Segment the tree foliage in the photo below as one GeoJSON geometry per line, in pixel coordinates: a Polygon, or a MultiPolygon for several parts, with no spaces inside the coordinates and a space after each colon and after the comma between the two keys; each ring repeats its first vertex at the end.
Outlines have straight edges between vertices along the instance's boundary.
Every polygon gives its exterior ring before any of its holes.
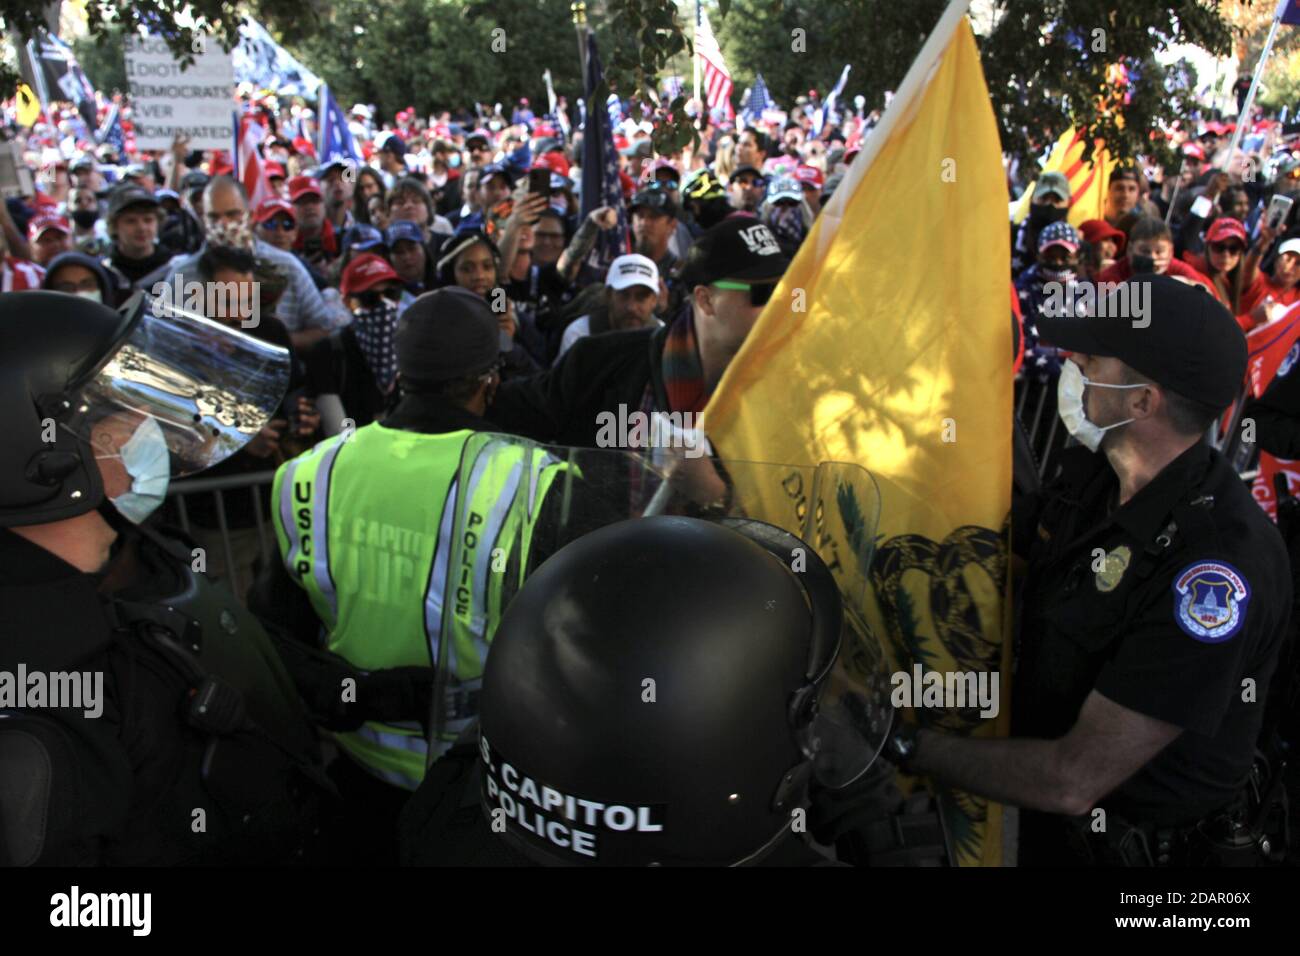
{"type": "MultiPolygon", "coordinates": [[[[385,116],[408,104],[424,110],[512,100],[521,95],[544,103],[543,69],[551,69],[558,92],[575,98],[583,87],[569,0],[269,0],[238,5],[230,0],[156,0],[124,4],[114,0],[85,0],[92,37],[150,22],[183,54],[202,33],[233,43],[241,9],[259,18],[300,58],[337,88],[341,99],[376,103],[385,116]],[[177,26],[176,13],[184,7],[193,15],[193,26],[177,26]]],[[[983,65],[1006,151],[1030,159],[1072,124],[1091,131],[1122,157],[1163,148],[1161,130],[1189,111],[1192,79],[1181,69],[1159,67],[1152,54],[1170,43],[1193,43],[1221,55],[1230,52],[1235,29],[1239,40],[1258,34],[1261,9],[1273,10],[1272,0],[1172,0],[1117,3],[1112,0],[988,0],[992,22],[979,38],[983,65]]],[[[853,66],[844,101],[863,94],[870,108],[881,107],[886,90],[896,89],[948,0],[718,0],[709,7],[714,25],[740,91],[760,72],[783,107],[814,86],[825,96],[846,62],[853,66]]],[[[681,101],[659,104],[653,96],[657,80],[688,46],[691,30],[672,0],[590,0],[587,17],[598,36],[609,88],[655,107],[663,124],[658,143],[664,149],[692,135],[681,101]]],[[[40,23],[41,8],[18,0],[0,0],[0,17],[19,35],[40,23]]]]}
{"type": "MultiPolygon", "coordinates": [[[[1192,43],[1226,56],[1233,36],[1217,0],[1181,0],[1118,4],[1111,0],[995,0],[991,29],[978,40],[990,94],[1000,125],[1004,150],[1027,160],[1074,123],[1105,139],[1115,153],[1127,156],[1152,149],[1153,133],[1189,111],[1191,90],[1187,76],[1156,64],[1153,53],[1173,43],[1192,43]]],[[[847,62],[852,68],[844,98],[865,95],[868,110],[883,105],[884,92],[895,89],[947,5],[947,0],[847,0],[843,2],[734,0],[717,33],[740,86],[750,84],[759,71],[783,108],[814,86],[824,97],[847,62]],[[806,52],[794,52],[794,30],[804,30],[806,52]]]]}

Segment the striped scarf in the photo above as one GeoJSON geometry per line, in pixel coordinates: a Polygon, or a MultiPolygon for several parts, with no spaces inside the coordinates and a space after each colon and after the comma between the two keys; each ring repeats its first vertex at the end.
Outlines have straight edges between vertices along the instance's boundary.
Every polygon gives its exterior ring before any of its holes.
{"type": "MultiPolygon", "coordinates": [[[[694,329],[693,308],[687,307],[680,312],[670,325],[666,337],[662,357],[662,373],[669,407],[662,411],[702,413],[710,395],[705,382],[694,329]]],[[[655,410],[653,383],[647,383],[641,410],[648,414],[655,410]]]]}

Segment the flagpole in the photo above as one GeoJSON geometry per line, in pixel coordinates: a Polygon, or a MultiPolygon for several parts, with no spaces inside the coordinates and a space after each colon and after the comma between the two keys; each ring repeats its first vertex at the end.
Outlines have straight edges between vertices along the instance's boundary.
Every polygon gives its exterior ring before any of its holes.
{"type": "Polygon", "coordinates": [[[1285,11],[1288,5],[1288,0],[1279,0],[1266,42],[1257,63],[1249,90],[1239,113],[1234,132],[1227,155],[1226,165],[1230,167],[1234,160],[1235,154],[1244,134],[1244,127],[1249,121],[1250,114],[1266,62],[1270,54],[1285,11]]]}
{"type": "Polygon", "coordinates": [[[572,17],[577,37],[579,52],[580,63],[583,77],[582,84],[585,91],[587,68],[587,43],[586,36],[587,32],[586,3],[579,0],[571,4],[572,17]]]}
{"type": "MultiPolygon", "coordinates": [[[[320,162],[325,162],[326,156],[325,147],[326,116],[325,111],[328,101],[328,84],[322,81],[318,89],[318,107],[316,112],[317,130],[317,155],[320,162]]],[[[301,116],[299,121],[301,126],[301,116]]]]}
{"type": "Polygon", "coordinates": [[[700,0],[696,0],[695,7],[695,27],[692,33],[692,41],[691,45],[693,66],[693,99],[702,113],[704,112],[700,103],[700,62],[698,52],[695,48],[701,18],[700,11],[700,0]]]}

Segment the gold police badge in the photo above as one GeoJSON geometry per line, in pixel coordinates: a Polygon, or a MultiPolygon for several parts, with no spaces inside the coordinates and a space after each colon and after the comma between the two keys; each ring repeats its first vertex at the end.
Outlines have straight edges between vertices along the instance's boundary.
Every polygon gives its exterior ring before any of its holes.
{"type": "Polygon", "coordinates": [[[1126,546],[1120,545],[1105,555],[1104,564],[1101,570],[1097,571],[1095,577],[1095,583],[1098,591],[1104,593],[1114,590],[1121,580],[1129,565],[1131,558],[1131,550],[1126,546]]]}

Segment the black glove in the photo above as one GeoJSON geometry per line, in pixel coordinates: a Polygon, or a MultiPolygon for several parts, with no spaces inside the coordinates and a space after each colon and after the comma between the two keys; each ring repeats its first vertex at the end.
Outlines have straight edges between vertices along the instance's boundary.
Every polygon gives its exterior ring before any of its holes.
{"type": "Polygon", "coordinates": [[[426,726],[429,719],[435,675],[434,667],[406,666],[359,673],[357,687],[356,703],[350,707],[361,712],[364,720],[375,720],[390,723],[417,721],[426,726]]]}

